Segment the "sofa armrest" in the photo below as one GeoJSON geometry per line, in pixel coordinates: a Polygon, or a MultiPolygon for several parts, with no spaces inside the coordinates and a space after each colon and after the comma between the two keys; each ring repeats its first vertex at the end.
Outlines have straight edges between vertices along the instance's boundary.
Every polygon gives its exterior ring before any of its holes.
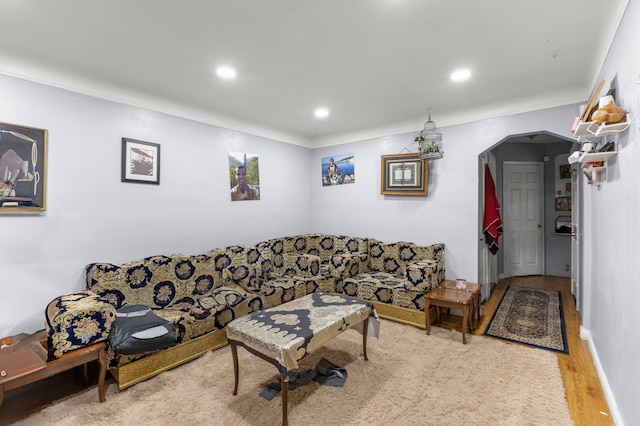
{"type": "Polygon", "coordinates": [[[434,260],[426,259],[420,259],[407,265],[405,269],[404,286],[406,290],[420,292],[425,292],[438,286],[440,282],[440,263],[434,260]]]}
{"type": "Polygon", "coordinates": [[[329,275],[338,279],[345,279],[367,271],[369,269],[368,260],[368,254],[364,253],[344,253],[342,254],[331,256],[328,266],[329,275]]]}
{"type": "Polygon", "coordinates": [[[320,265],[321,261],[318,255],[294,253],[285,253],[283,257],[284,275],[289,276],[303,277],[308,278],[318,276],[320,273],[320,265]]]}

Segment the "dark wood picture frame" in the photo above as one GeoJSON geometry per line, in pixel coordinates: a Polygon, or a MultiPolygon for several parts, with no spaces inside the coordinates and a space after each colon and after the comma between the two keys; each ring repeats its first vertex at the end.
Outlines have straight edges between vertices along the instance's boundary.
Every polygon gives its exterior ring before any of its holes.
{"type": "Polygon", "coordinates": [[[138,183],[155,184],[159,185],[160,181],[160,145],[155,143],[141,141],[122,137],[122,158],[121,181],[138,183]]]}
{"type": "Polygon", "coordinates": [[[559,178],[562,179],[570,179],[571,177],[571,166],[568,164],[564,164],[559,166],[559,178]]]}
{"type": "Polygon", "coordinates": [[[20,214],[25,213],[40,213],[46,210],[48,131],[43,129],[6,123],[0,123],[0,213],[20,214]]]}
{"type": "Polygon", "coordinates": [[[419,154],[415,153],[402,154],[386,155],[381,156],[381,194],[386,195],[415,196],[428,196],[428,173],[429,161],[420,159],[419,154]]]}
{"type": "Polygon", "coordinates": [[[571,197],[569,196],[563,196],[559,197],[555,197],[555,210],[558,211],[571,211],[571,197]]]}

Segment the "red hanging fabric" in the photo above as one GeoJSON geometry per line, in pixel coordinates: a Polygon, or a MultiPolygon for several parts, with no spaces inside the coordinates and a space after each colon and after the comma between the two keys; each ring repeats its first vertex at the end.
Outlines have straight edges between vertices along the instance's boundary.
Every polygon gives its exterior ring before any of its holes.
{"type": "Polygon", "coordinates": [[[485,168],[485,185],[484,198],[485,196],[484,213],[483,228],[485,239],[491,253],[495,255],[499,249],[499,238],[503,231],[502,222],[500,215],[500,205],[497,199],[495,185],[488,165],[486,163],[485,168]]]}

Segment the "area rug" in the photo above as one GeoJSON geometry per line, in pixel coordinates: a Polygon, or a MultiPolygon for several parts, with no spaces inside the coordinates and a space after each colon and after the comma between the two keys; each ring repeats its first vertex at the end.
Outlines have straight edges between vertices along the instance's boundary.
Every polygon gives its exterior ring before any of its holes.
{"type": "Polygon", "coordinates": [[[540,289],[509,285],[493,317],[487,327],[484,334],[489,336],[520,343],[567,354],[568,350],[562,305],[561,293],[556,290],[540,289]]]}
{"type": "MultiPolygon", "coordinates": [[[[369,338],[367,344],[368,361],[363,360],[362,336],[354,330],[347,330],[301,362],[301,368],[313,368],[322,357],[348,370],[348,378],[342,387],[326,386],[313,382],[289,392],[289,424],[294,425],[566,425],[572,424],[556,354],[481,336],[468,336],[468,344],[462,344],[460,332],[433,327],[429,336],[421,329],[382,319],[379,339],[369,338]]],[[[238,347],[239,385],[237,396],[232,395],[234,382],[231,350],[227,346],[120,392],[112,381],[108,384],[105,403],[98,402],[96,387],[92,387],[49,406],[16,424],[23,425],[218,425],[281,425],[281,397],[268,400],[259,395],[265,385],[276,380],[277,370],[270,364],[238,347]]]]}

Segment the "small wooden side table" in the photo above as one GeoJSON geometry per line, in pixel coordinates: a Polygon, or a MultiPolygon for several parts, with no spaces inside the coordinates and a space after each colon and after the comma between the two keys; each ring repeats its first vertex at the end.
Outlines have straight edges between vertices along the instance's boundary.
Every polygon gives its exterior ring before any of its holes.
{"type": "Polygon", "coordinates": [[[84,381],[88,384],[88,362],[97,360],[99,364],[98,390],[100,403],[106,401],[104,386],[107,367],[105,352],[106,342],[100,342],[67,353],[52,361],[47,362],[46,336],[43,330],[31,335],[22,335],[14,337],[13,342],[10,346],[0,349],[0,405],[2,404],[5,392],[54,375],[80,365],[84,365],[84,381]]]}
{"type": "Polygon", "coordinates": [[[474,296],[472,292],[460,289],[453,289],[441,286],[433,289],[425,294],[425,308],[426,334],[430,335],[430,326],[431,320],[429,310],[431,305],[436,307],[438,324],[441,320],[440,315],[440,307],[459,309],[462,311],[463,318],[462,323],[462,336],[463,344],[466,344],[466,335],[469,325],[469,310],[472,309],[474,302],[474,296]]]}
{"type": "MultiPolygon", "coordinates": [[[[466,291],[472,292],[474,296],[473,305],[473,312],[471,318],[471,322],[470,327],[474,330],[478,321],[479,323],[480,317],[481,293],[481,285],[476,283],[466,282],[466,291]]],[[[456,280],[444,280],[439,286],[449,288],[456,289],[456,280]]]]}

